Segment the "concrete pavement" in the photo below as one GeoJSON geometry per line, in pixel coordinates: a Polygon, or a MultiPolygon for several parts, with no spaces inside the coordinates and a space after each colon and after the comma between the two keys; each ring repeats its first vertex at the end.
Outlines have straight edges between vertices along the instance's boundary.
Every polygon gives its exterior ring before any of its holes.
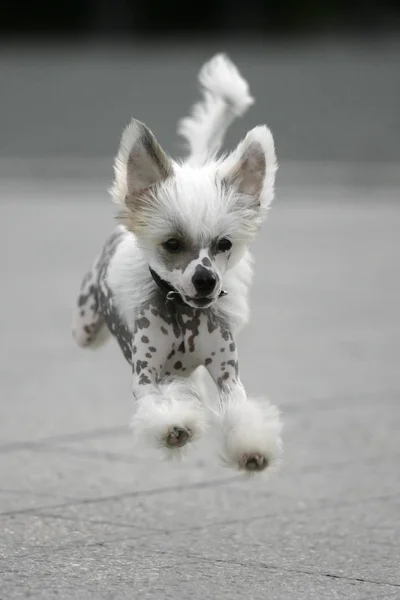
{"type": "Polygon", "coordinates": [[[155,599],[348,600],[400,599],[400,395],[399,254],[400,208],[397,188],[359,188],[352,186],[280,186],[276,203],[255,247],[257,270],[252,294],[253,320],[240,339],[241,367],[245,384],[251,392],[267,394],[281,407],[285,423],[285,461],[280,471],[271,477],[245,478],[220,466],[211,435],[198,445],[183,464],[165,463],[134,455],[128,429],[131,407],[129,372],[114,341],[96,353],[75,348],[70,335],[71,310],[82,273],[99,248],[112,223],[113,208],[105,192],[108,181],[74,181],[0,180],[0,240],[2,255],[2,305],[0,325],[0,599],[155,599]]]}

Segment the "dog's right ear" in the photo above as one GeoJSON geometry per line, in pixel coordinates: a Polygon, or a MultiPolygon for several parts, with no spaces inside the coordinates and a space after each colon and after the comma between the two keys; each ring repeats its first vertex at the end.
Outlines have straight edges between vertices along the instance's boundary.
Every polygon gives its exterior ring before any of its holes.
{"type": "Polygon", "coordinates": [[[119,149],[114,165],[115,175],[115,180],[112,192],[115,201],[126,206],[129,210],[134,210],[136,201],[148,190],[173,175],[172,161],[165,153],[150,130],[141,122],[133,119],[123,132],[119,149]]]}

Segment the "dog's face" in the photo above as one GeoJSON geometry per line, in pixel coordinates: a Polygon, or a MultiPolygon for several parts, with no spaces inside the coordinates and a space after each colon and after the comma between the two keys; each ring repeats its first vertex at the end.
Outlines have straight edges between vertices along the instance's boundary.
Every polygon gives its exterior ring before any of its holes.
{"type": "Polygon", "coordinates": [[[141,123],[133,121],[124,134],[116,164],[117,173],[126,180],[125,206],[121,213],[121,221],[137,236],[138,244],[146,254],[149,265],[159,277],[176,289],[189,306],[205,308],[214,303],[223,292],[223,280],[225,272],[240,260],[248,244],[258,231],[266,208],[272,199],[276,165],[272,136],[266,128],[255,128],[230,156],[218,161],[211,161],[205,165],[197,168],[176,164],[165,154],[150,131],[141,123]]]}

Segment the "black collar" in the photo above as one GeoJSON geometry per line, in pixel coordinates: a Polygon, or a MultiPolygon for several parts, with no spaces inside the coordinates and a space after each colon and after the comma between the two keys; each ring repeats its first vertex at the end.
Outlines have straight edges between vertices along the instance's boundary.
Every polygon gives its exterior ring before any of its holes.
{"type": "MultiPolygon", "coordinates": [[[[166,298],[166,300],[175,304],[188,307],[193,308],[185,302],[182,296],[173,286],[163,279],[149,266],[149,269],[153,279],[166,298]]],[[[226,296],[227,292],[221,290],[219,297],[226,296]]]]}
{"type": "Polygon", "coordinates": [[[170,284],[166,281],[161,278],[150,266],[149,269],[153,279],[159,288],[163,293],[168,301],[172,302],[176,304],[188,306],[184,301],[180,293],[170,284]]]}

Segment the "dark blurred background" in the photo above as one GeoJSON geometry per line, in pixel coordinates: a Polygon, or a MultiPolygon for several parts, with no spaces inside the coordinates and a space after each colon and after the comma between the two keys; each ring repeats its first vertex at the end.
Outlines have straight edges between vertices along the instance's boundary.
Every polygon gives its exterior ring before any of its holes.
{"type": "Polygon", "coordinates": [[[259,0],[237,1],[210,0],[192,4],[182,0],[167,2],[156,1],[138,2],[127,0],[71,0],[66,3],[51,3],[47,1],[17,2],[3,0],[0,27],[3,34],[12,37],[28,36],[32,38],[61,36],[86,38],[95,35],[124,35],[128,40],[135,36],[159,36],[216,34],[238,32],[246,32],[252,35],[274,35],[303,34],[310,32],[349,30],[376,32],[383,28],[392,29],[400,22],[400,4],[395,0],[372,0],[366,1],[326,0],[319,2],[304,0],[288,0],[284,2],[263,2],[259,0]]]}
{"type": "MultiPolygon", "coordinates": [[[[70,169],[92,175],[98,172],[110,176],[110,161],[117,147],[120,133],[127,120],[133,115],[148,123],[167,150],[175,154],[182,152],[183,147],[175,132],[177,120],[186,113],[196,97],[196,74],[202,63],[215,52],[227,51],[248,80],[257,102],[250,112],[228,133],[227,146],[236,143],[246,128],[267,121],[275,135],[280,159],[293,165],[319,163],[318,174],[322,163],[340,165],[342,170],[361,171],[370,178],[378,175],[367,166],[372,162],[385,166],[383,180],[387,181],[388,169],[396,175],[400,154],[400,74],[400,3],[395,0],[352,1],[330,0],[319,2],[292,0],[283,3],[252,0],[241,2],[207,0],[201,3],[116,0],[71,0],[66,3],[2,1],[0,11],[0,132],[0,174],[22,173],[18,161],[23,160],[23,173],[50,176],[70,169]]],[[[305,171],[296,170],[296,177],[305,171]]]]}

